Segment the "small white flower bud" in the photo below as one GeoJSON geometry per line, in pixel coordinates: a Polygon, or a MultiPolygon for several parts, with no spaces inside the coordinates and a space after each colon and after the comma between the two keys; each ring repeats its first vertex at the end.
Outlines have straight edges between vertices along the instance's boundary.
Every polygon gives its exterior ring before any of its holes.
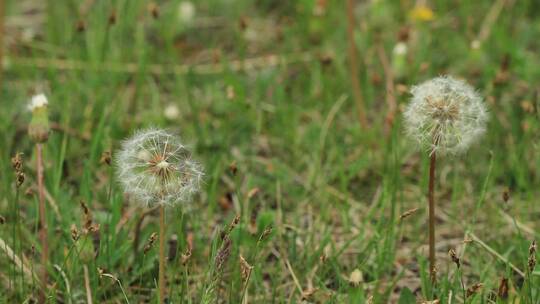
{"type": "Polygon", "coordinates": [[[39,95],[34,95],[31,99],[30,103],[28,104],[28,108],[30,111],[34,111],[37,108],[43,107],[48,105],[48,101],[45,95],[43,94],[37,94],[39,95]]]}
{"type": "Polygon", "coordinates": [[[407,53],[407,44],[404,42],[399,42],[394,46],[393,53],[396,55],[406,55],[407,53]]]}
{"type": "Polygon", "coordinates": [[[48,118],[48,109],[47,111],[48,100],[44,94],[40,94],[32,97],[32,98],[27,108],[32,112],[32,117],[30,122],[28,126],[28,132],[29,136],[34,142],[38,143],[42,143],[47,141],[49,136],[50,128],[48,118]]]}

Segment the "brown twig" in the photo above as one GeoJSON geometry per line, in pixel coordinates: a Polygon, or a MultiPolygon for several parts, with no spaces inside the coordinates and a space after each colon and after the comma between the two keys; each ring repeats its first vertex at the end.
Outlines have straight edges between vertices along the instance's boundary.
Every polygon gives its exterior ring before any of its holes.
{"type": "Polygon", "coordinates": [[[39,236],[41,244],[41,263],[43,268],[42,270],[41,277],[42,289],[39,296],[39,303],[45,303],[45,295],[47,288],[47,279],[48,275],[47,271],[48,255],[48,240],[47,233],[48,229],[47,225],[45,203],[44,179],[43,166],[43,149],[41,143],[37,143],[36,148],[38,189],[39,197],[39,236]]]}
{"type": "Polygon", "coordinates": [[[356,104],[358,115],[359,121],[362,128],[366,129],[368,124],[366,118],[363,98],[360,84],[358,76],[358,67],[357,50],[354,38],[355,19],[354,16],[354,5],[353,0],[347,0],[347,7],[346,5],[348,25],[347,27],[348,47],[349,67],[350,69],[351,83],[353,90],[354,97],[356,104]]]}
{"type": "Polygon", "coordinates": [[[165,207],[160,205],[159,238],[159,302],[164,304],[165,292],[165,207]]]}

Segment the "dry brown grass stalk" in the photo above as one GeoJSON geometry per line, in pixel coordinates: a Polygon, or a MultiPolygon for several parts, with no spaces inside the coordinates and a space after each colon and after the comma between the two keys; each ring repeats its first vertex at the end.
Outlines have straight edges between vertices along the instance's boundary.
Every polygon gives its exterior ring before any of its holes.
{"type": "Polygon", "coordinates": [[[358,75],[358,66],[359,62],[357,53],[358,53],[354,37],[355,24],[354,11],[354,0],[347,0],[347,4],[346,7],[348,24],[347,29],[348,48],[349,66],[350,70],[351,84],[353,89],[353,93],[358,113],[358,117],[361,127],[365,129],[368,125],[365,112],[365,108],[360,82],[358,75]]]}
{"type": "Polygon", "coordinates": [[[87,302],[88,304],[92,304],[93,302],[92,297],[92,293],[90,285],[89,273],[88,268],[86,264],[83,264],[84,277],[85,287],[87,302]]]}

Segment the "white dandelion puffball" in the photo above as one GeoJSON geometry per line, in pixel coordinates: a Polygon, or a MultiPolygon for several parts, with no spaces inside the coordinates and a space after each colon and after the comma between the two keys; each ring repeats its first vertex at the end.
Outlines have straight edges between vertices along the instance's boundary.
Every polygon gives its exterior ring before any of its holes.
{"type": "Polygon", "coordinates": [[[46,96],[43,94],[37,94],[32,97],[30,102],[28,105],[28,110],[32,111],[37,108],[43,107],[48,105],[48,101],[46,96]]]}
{"type": "Polygon", "coordinates": [[[170,104],[168,105],[167,105],[163,112],[163,115],[169,120],[173,120],[179,117],[180,113],[179,109],[178,108],[175,104],[170,104]]]}
{"type": "Polygon", "coordinates": [[[178,8],[178,16],[181,22],[187,23],[191,22],[194,18],[196,13],[196,9],[194,4],[192,2],[188,1],[183,1],[179,3],[178,8]]]}
{"type": "Polygon", "coordinates": [[[123,142],[122,147],[117,156],[118,178],[123,186],[125,191],[147,206],[156,205],[171,205],[189,201],[194,193],[198,192],[203,175],[202,167],[196,162],[191,159],[191,153],[180,141],[178,137],[160,129],[149,129],[138,132],[130,138],[123,142]]]}
{"type": "Polygon", "coordinates": [[[412,88],[411,92],[413,96],[404,113],[406,133],[423,147],[428,149],[430,153],[455,154],[463,152],[484,133],[488,115],[484,102],[477,92],[469,85],[463,81],[457,80],[449,76],[443,76],[432,79],[412,88]]]}

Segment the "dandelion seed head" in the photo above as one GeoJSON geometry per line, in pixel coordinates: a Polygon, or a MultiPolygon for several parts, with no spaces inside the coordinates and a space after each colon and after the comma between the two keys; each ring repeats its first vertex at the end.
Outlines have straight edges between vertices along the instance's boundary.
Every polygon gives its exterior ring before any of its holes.
{"type": "Polygon", "coordinates": [[[149,129],[138,132],[130,138],[123,142],[121,149],[117,155],[118,178],[126,192],[145,205],[173,205],[188,202],[194,194],[198,192],[203,175],[202,167],[198,163],[191,159],[191,153],[180,141],[178,137],[160,129],[149,129]]]}
{"type": "Polygon", "coordinates": [[[448,76],[443,76],[432,79],[412,88],[411,92],[413,96],[404,113],[406,133],[431,153],[450,154],[458,154],[467,150],[471,144],[478,140],[485,131],[488,115],[484,102],[477,92],[469,85],[464,82],[448,76]]]}

